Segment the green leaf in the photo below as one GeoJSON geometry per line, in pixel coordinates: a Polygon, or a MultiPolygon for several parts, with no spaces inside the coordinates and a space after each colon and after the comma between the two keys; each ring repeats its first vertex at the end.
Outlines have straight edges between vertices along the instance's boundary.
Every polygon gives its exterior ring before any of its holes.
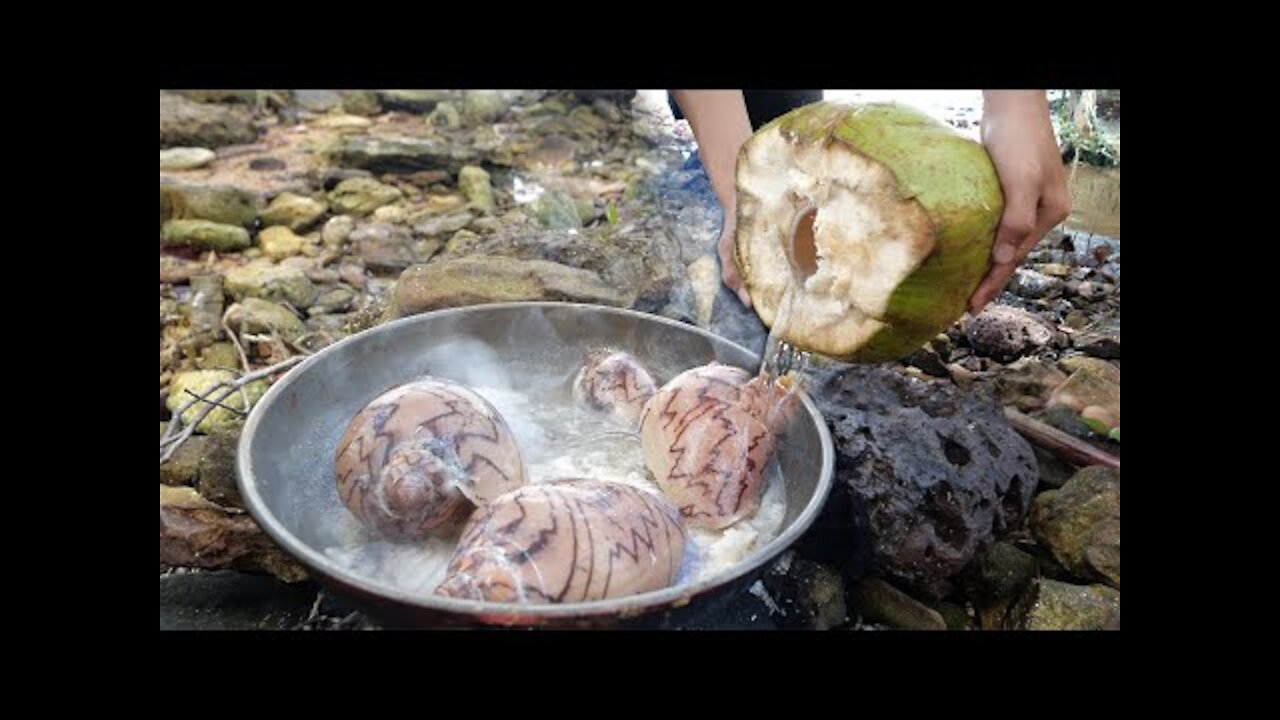
{"type": "Polygon", "coordinates": [[[1120,428],[1121,427],[1117,426],[1108,433],[1108,437],[1116,442],[1120,442],[1120,428]]]}
{"type": "Polygon", "coordinates": [[[1095,419],[1081,417],[1082,421],[1087,425],[1095,432],[1101,435],[1107,436],[1109,432],[1107,425],[1095,419]]]}
{"type": "Polygon", "coordinates": [[[608,203],[606,207],[606,216],[607,220],[610,225],[616,225],[618,222],[618,211],[616,206],[612,203],[608,203]]]}

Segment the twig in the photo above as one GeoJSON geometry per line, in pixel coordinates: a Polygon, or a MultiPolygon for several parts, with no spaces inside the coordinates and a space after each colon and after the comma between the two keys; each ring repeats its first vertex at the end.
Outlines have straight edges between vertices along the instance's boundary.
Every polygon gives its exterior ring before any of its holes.
{"type": "Polygon", "coordinates": [[[1005,407],[1005,415],[1015,429],[1032,443],[1052,453],[1056,456],[1076,466],[1102,465],[1120,470],[1120,459],[1047,424],[1030,417],[1011,407],[1005,407]]]}
{"type": "MultiPolygon", "coordinates": [[[[221,325],[236,349],[242,364],[243,371],[247,373],[251,371],[250,365],[246,355],[236,333],[231,330],[228,323],[228,317],[233,310],[239,308],[238,303],[233,303],[222,316],[221,325]]],[[[240,393],[246,410],[249,405],[247,393],[242,386],[240,393]]]]}
{"type": "MultiPolygon", "coordinates": [[[[284,371],[305,360],[307,356],[294,356],[275,364],[243,375],[233,380],[219,382],[206,391],[203,396],[198,395],[176,409],[167,427],[165,435],[160,441],[160,446],[163,451],[160,458],[161,465],[167,461],[181,444],[192,435],[199,424],[218,404],[232,393],[252,382],[284,371]],[[183,418],[184,412],[203,400],[205,404],[190,423],[184,423],[183,418]]],[[[250,409],[246,404],[245,413],[250,409]]]]}
{"type": "MultiPolygon", "coordinates": [[[[243,411],[199,395],[189,389],[184,389],[186,393],[191,395],[196,398],[207,402],[241,416],[248,414],[243,411]]],[[[244,393],[244,389],[242,385],[239,389],[247,403],[247,397],[244,393]]]]}

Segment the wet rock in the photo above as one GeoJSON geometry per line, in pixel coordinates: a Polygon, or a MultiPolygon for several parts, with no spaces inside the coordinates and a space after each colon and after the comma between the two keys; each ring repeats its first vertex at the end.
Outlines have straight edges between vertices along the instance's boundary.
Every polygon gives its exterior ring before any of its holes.
{"type": "Polygon", "coordinates": [[[160,92],[160,147],[189,146],[215,148],[229,145],[254,142],[259,134],[248,118],[248,114],[239,109],[221,105],[202,104],[178,95],[160,92]]]}
{"type": "Polygon", "coordinates": [[[943,617],[947,629],[959,631],[970,630],[974,628],[973,621],[968,612],[961,606],[948,602],[938,602],[929,606],[943,617]]]}
{"type": "Polygon", "coordinates": [[[326,112],[340,105],[343,99],[338,92],[333,90],[293,90],[293,97],[298,106],[312,112],[326,112]]]}
{"type": "Polygon", "coordinates": [[[973,563],[967,568],[964,583],[976,600],[988,604],[1000,601],[1009,601],[1018,597],[1039,574],[1039,566],[1035,557],[1006,542],[996,542],[976,557],[973,563]]]}
{"type": "Polygon", "coordinates": [[[485,213],[491,213],[495,211],[496,207],[489,173],[477,166],[466,166],[459,171],[458,185],[459,189],[466,197],[474,208],[485,213]]]}
{"type": "Polygon", "coordinates": [[[773,620],[782,628],[828,630],[845,624],[848,619],[843,580],[838,572],[821,564],[785,555],[763,578],[762,586],[767,592],[767,597],[778,609],[773,620]]]}
{"type": "MultiPolygon", "coordinates": [[[[195,398],[188,391],[203,396],[218,383],[235,379],[236,373],[225,370],[194,370],[176,373],[170,383],[166,406],[172,413],[195,398]]],[[[242,422],[242,415],[224,407],[216,407],[196,426],[196,432],[207,434],[215,428],[236,425],[242,422]]],[[[265,381],[255,381],[244,387],[251,405],[265,393],[267,386],[265,381]]],[[[238,391],[233,393],[218,402],[237,411],[245,411],[244,399],[238,391]]],[[[203,404],[197,401],[182,414],[183,423],[191,423],[202,410],[203,404]]]]}
{"type": "Polygon", "coordinates": [[[743,305],[734,292],[720,283],[714,303],[711,322],[711,331],[741,345],[757,355],[763,355],[769,332],[755,312],[743,305]]]}
{"type": "Polygon", "coordinates": [[[1006,628],[1018,630],[1063,630],[1092,631],[1113,629],[1118,630],[1120,619],[1120,592],[1104,585],[1080,586],[1047,579],[1040,579],[1031,586],[1029,590],[1012,610],[1006,628]]]}
{"type": "Polygon", "coordinates": [[[1049,363],[1038,358],[1030,357],[1020,359],[1000,370],[994,379],[995,391],[1000,402],[1005,405],[1011,405],[1024,412],[1031,412],[1046,407],[1053,390],[1067,380],[1067,375],[1049,363]]]}
{"type": "Polygon", "coordinates": [[[1049,548],[1055,559],[1076,576],[1120,587],[1120,487],[1119,472],[1106,467],[1095,466],[1082,469],[1059,489],[1046,491],[1035,498],[1028,524],[1037,541],[1049,548]]]}
{"type": "Polygon", "coordinates": [[[251,159],[248,166],[251,171],[258,172],[277,172],[287,169],[287,164],[283,161],[277,158],[269,157],[262,157],[251,159]]]}
{"type": "Polygon", "coordinates": [[[1025,268],[1017,268],[1008,287],[1009,291],[1026,298],[1043,298],[1062,291],[1063,285],[1062,280],[1025,268]]]}
{"type": "Polygon", "coordinates": [[[356,219],[349,215],[340,215],[332,218],[324,224],[321,234],[321,240],[325,247],[331,249],[336,249],[342,246],[356,227],[356,219]]]}
{"type": "Polygon", "coordinates": [[[308,313],[313,317],[317,315],[346,312],[352,308],[356,295],[352,288],[345,286],[339,286],[320,293],[315,303],[308,309],[308,313]]]}
{"type": "Polygon", "coordinates": [[[202,497],[192,488],[160,485],[160,563],[177,567],[214,568],[229,568],[268,573],[288,582],[298,582],[307,579],[306,571],[292,560],[269,539],[248,515],[231,513],[202,497]]]}
{"type": "MultiPolygon", "coordinates": [[[[300,254],[309,249],[307,241],[283,225],[274,225],[263,230],[258,234],[258,245],[265,256],[277,261],[300,254]]],[[[311,253],[316,252],[311,248],[311,253]]]]}
{"type": "Polygon", "coordinates": [[[242,227],[203,220],[170,220],[161,227],[160,242],[161,246],[184,246],[199,250],[213,250],[219,252],[227,252],[246,249],[251,246],[251,239],[247,231],[242,227]]]}
{"type": "Polygon", "coordinates": [[[1044,275],[1055,278],[1065,278],[1069,276],[1071,272],[1071,268],[1065,264],[1057,263],[1043,263],[1035,265],[1035,270],[1044,275]]]}
{"type": "Polygon", "coordinates": [[[1092,281],[1085,281],[1078,284],[1074,290],[1074,294],[1085,300],[1096,300],[1106,296],[1112,292],[1112,287],[1106,284],[1092,281]]]}
{"type": "Polygon", "coordinates": [[[341,107],[343,111],[354,115],[371,116],[380,113],[382,109],[375,92],[366,90],[342,91],[341,107]]]}
{"type": "Polygon", "coordinates": [[[383,206],[376,209],[371,216],[371,220],[376,223],[381,223],[402,224],[407,220],[408,213],[404,206],[399,204],[392,204],[383,206]]]}
{"type": "Polygon", "coordinates": [[[206,166],[216,158],[216,153],[206,148],[190,147],[176,147],[160,150],[160,170],[185,170],[194,169],[206,166]]]}
{"type": "Polygon", "coordinates": [[[1056,333],[1054,328],[1042,319],[1023,310],[1007,306],[989,306],[969,322],[964,330],[970,345],[978,354],[1003,362],[1009,362],[1047,346],[1053,341],[1056,333]]]}
{"type": "Polygon", "coordinates": [[[228,570],[174,573],[160,576],[160,630],[289,630],[297,628],[307,619],[316,596],[315,588],[307,584],[286,584],[274,578],[228,570]]]}
{"type": "Polygon", "coordinates": [[[196,488],[201,496],[223,507],[244,508],[237,484],[236,471],[236,462],[238,447],[242,426],[215,427],[204,439],[206,440],[199,459],[196,488]]]}
{"type": "Polygon", "coordinates": [[[1098,419],[1109,429],[1120,425],[1120,369],[1107,362],[1094,358],[1088,358],[1091,362],[1076,360],[1068,361],[1075,369],[1065,382],[1055,388],[1048,402],[1049,407],[1064,406],[1080,414],[1098,419]]]}
{"type": "Polygon", "coordinates": [[[460,127],[462,123],[460,112],[454,104],[449,102],[442,102],[437,105],[427,118],[427,123],[435,127],[447,129],[455,129],[460,127]]]}
{"type": "Polygon", "coordinates": [[[660,225],[642,226],[628,224],[580,231],[576,234],[552,231],[513,231],[484,237],[468,246],[468,254],[497,255],[549,261],[593,272],[616,291],[616,296],[631,297],[634,308],[647,312],[660,312],[687,291],[691,315],[693,299],[686,268],[680,261],[678,248],[660,225]]]}
{"type": "Polygon", "coordinates": [[[414,222],[412,226],[414,233],[426,237],[431,237],[454,233],[468,226],[474,217],[468,212],[464,211],[440,216],[429,216],[414,222]]]}
{"type": "Polygon", "coordinates": [[[333,162],[343,166],[363,169],[378,173],[407,173],[424,170],[441,170],[454,174],[464,165],[473,164],[480,158],[474,146],[439,138],[426,138],[398,135],[346,135],[331,152],[333,162]]]}
{"type": "Polygon", "coordinates": [[[197,369],[224,369],[237,370],[241,368],[239,356],[233,344],[229,342],[217,342],[206,347],[201,351],[196,363],[197,369]]]}
{"type": "Polygon", "coordinates": [[[264,224],[270,226],[278,225],[285,226],[294,231],[303,231],[318,222],[328,210],[327,205],[312,198],[286,192],[275,197],[261,214],[261,218],[264,224]]]}
{"type": "Polygon", "coordinates": [[[193,275],[204,272],[204,264],[183,258],[162,254],[159,259],[159,283],[178,284],[187,283],[193,275]]]}
{"type": "Polygon", "coordinates": [[[527,260],[498,256],[474,255],[457,258],[449,258],[411,267],[402,274],[393,291],[391,306],[391,317],[402,317],[435,309],[494,302],[553,300],[591,303],[624,307],[630,305],[631,298],[622,295],[593,272],[542,260],[527,260]]]}
{"type": "Polygon", "coordinates": [[[854,608],[864,621],[886,625],[892,628],[906,630],[947,630],[946,622],[939,613],[879,578],[867,578],[858,584],[853,593],[854,608]]]}
{"type": "Polygon", "coordinates": [[[362,260],[368,269],[379,272],[399,272],[417,261],[412,245],[414,239],[408,229],[398,225],[376,223],[361,226],[350,233],[349,238],[354,254],[362,260]]]}
{"type": "Polygon", "coordinates": [[[535,218],[543,227],[554,229],[578,229],[582,227],[582,222],[575,203],[570,197],[563,193],[553,190],[547,190],[527,206],[531,217],[535,218]]]}
{"type": "Polygon", "coordinates": [[[525,163],[532,168],[542,168],[552,170],[570,168],[574,163],[578,145],[571,139],[558,135],[547,135],[525,156],[525,163]]]}
{"type": "Polygon", "coordinates": [[[228,312],[227,323],[232,329],[242,333],[278,334],[281,338],[292,341],[305,332],[305,327],[302,321],[291,311],[279,304],[258,298],[250,297],[241,301],[228,312]]]}
{"type": "Polygon", "coordinates": [[[869,552],[871,560],[881,571],[929,594],[944,596],[948,579],[967,565],[979,550],[1001,534],[1020,525],[1039,479],[1032,447],[1005,420],[1002,408],[986,393],[908,378],[886,366],[845,366],[815,385],[813,392],[831,428],[837,453],[836,479],[839,487],[851,494],[857,545],[869,552]]]}
{"type": "Polygon", "coordinates": [[[253,297],[279,302],[288,302],[301,310],[312,304],[316,293],[315,287],[304,271],[296,267],[272,265],[266,262],[256,261],[246,265],[228,270],[225,276],[225,288],[227,293],[237,300],[253,297]]]}
{"type": "Polygon", "coordinates": [[[704,255],[688,265],[687,270],[695,298],[695,317],[698,327],[709,328],[711,324],[716,297],[721,286],[721,280],[718,263],[715,257],[711,255],[704,255]]]}
{"type": "Polygon", "coordinates": [[[402,111],[414,113],[428,113],[435,108],[438,103],[454,96],[452,91],[436,90],[381,90],[376,93],[378,100],[385,109],[402,111]]]}
{"type": "Polygon", "coordinates": [[[370,178],[353,178],[341,181],[329,194],[329,202],[336,212],[358,216],[368,215],[381,206],[402,200],[404,194],[397,188],[380,183],[370,178]]]}
{"type": "Polygon", "coordinates": [[[161,223],[170,220],[196,219],[250,228],[258,217],[257,199],[252,193],[229,186],[201,186],[161,181],[160,189],[161,223]]]}
{"type": "Polygon", "coordinates": [[[1073,338],[1073,344],[1075,348],[1091,356],[1108,359],[1120,359],[1120,319],[1116,317],[1095,322],[1087,327],[1073,338]]]}
{"type": "MultiPolygon", "coordinates": [[[[189,486],[195,484],[198,474],[198,465],[204,452],[207,441],[207,436],[194,435],[182,443],[168,460],[159,466],[160,484],[174,486],[189,486]]],[[[168,422],[160,422],[160,436],[163,438],[168,422]]]]}
{"type": "Polygon", "coordinates": [[[496,122],[508,109],[508,102],[500,91],[490,90],[465,90],[462,95],[461,112],[464,119],[469,123],[475,124],[496,122]]]}

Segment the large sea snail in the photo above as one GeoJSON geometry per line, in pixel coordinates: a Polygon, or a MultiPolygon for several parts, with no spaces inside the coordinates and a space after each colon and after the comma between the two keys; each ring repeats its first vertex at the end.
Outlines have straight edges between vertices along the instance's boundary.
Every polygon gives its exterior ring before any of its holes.
{"type": "Polygon", "coordinates": [[[588,353],[583,367],[576,376],[573,385],[573,393],[576,401],[604,415],[616,424],[635,430],[645,403],[657,392],[658,388],[650,373],[632,356],[622,351],[599,349],[588,353]]]}
{"type": "Polygon", "coordinates": [[[506,422],[489,402],[471,390],[445,379],[426,377],[395,388],[377,397],[353,419],[339,442],[336,458],[337,490],[345,506],[368,528],[388,539],[405,543],[458,528],[475,507],[526,483],[525,463],[506,422]]]}
{"type": "Polygon", "coordinates": [[[664,497],[623,483],[573,479],[528,485],[500,497],[477,510],[468,523],[436,594],[473,600],[537,604],[593,601],[630,595],[666,588],[675,582],[684,556],[686,533],[678,513],[664,497]]]}

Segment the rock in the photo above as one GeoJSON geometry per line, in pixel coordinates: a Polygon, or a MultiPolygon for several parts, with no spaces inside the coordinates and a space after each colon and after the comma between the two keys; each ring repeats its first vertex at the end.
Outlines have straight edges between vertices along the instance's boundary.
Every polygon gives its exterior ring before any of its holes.
{"type": "Polygon", "coordinates": [[[343,111],[354,115],[367,116],[375,115],[381,112],[381,107],[376,93],[366,90],[351,90],[342,92],[341,106],[343,111]]]}
{"type": "Polygon", "coordinates": [[[771,601],[777,606],[779,617],[774,618],[780,627],[801,629],[828,630],[845,624],[848,618],[843,581],[839,573],[821,564],[785,555],[763,578],[762,585],[771,601]]]}
{"type": "Polygon", "coordinates": [[[472,221],[473,217],[469,212],[464,211],[443,216],[427,217],[412,224],[413,231],[420,236],[430,237],[454,233],[464,228],[472,221]]]}
{"type": "Polygon", "coordinates": [[[252,171],[257,172],[277,172],[287,169],[287,165],[284,161],[277,158],[269,157],[261,157],[250,160],[248,168],[252,171]]]}
{"type": "Polygon", "coordinates": [[[242,227],[203,220],[170,220],[161,227],[160,242],[161,246],[187,246],[197,250],[213,250],[219,252],[227,252],[246,249],[252,244],[247,231],[242,227]]]}
{"type": "Polygon", "coordinates": [[[1046,407],[1053,391],[1067,379],[1067,375],[1049,363],[1038,358],[1028,357],[1019,360],[999,370],[994,378],[995,391],[1000,402],[1005,405],[1011,405],[1024,412],[1031,412],[1046,407]]]}
{"type": "Polygon", "coordinates": [[[246,265],[228,270],[225,275],[225,288],[227,293],[237,300],[253,297],[279,302],[288,302],[299,309],[303,309],[310,305],[316,294],[315,287],[302,269],[286,266],[274,266],[259,260],[246,265]]]}
{"type": "Polygon", "coordinates": [[[1035,557],[1006,542],[996,542],[976,557],[974,561],[966,570],[965,584],[970,586],[970,594],[978,601],[986,604],[1016,599],[1039,574],[1039,567],[1035,557]]]}
{"type": "Polygon", "coordinates": [[[264,224],[270,226],[278,225],[285,226],[294,231],[302,231],[314,225],[328,210],[328,205],[312,198],[286,192],[275,197],[265,210],[260,214],[264,224]]]}
{"type": "Polygon", "coordinates": [[[187,283],[193,275],[204,272],[204,265],[198,262],[170,255],[161,254],[159,260],[159,283],[178,284],[187,283]]]}
{"type": "Polygon", "coordinates": [[[904,361],[911,367],[917,369],[930,376],[942,378],[950,377],[950,372],[939,354],[927,344],[910,355],[904,361]]]}
{"type": "Polygon", "coordinates": [[[767,341],[768,331],[755,312],[746,307],[728,287],[721,284],[714,301],[710,330],[715,333],[741,345],[757,355],[762,355],[767,341]]]}
{"type": "Polygon", "coordinates": [[[855,611],[861,615],[864,621],[887,625],[893,628],[905,630],[943,630],[947,628],[945,620],[939,613],[879,578],[867,578],[858,584],[854,591],[853,600],[855,611]]]}
{"type": "Polygon", "coordinates": [[[463,118],[470,124],[491,123],[499,119],[507,111],[508,103],[500,91],[492,90],[467,90],[463,92],[461,111],[463,118]]]}
{"type": "Polygon", "coordinates": [[[363,267],[349,263],[345,263],[339,266],[338,271],[341,280],[346,283],[357,289],[363,289],[366,285],[366,278],[363,267]]]}
{"type": "Polygon", "coordinates": [[[309,315],[313,316],[325,314],[346,312],[352,308],[356,294],[352,288],[341,285],[323,292],[318,296],[316,301],[308,310],[309,315]]]}
{"type": "Polygon", "coordinates": [[[570,197],[563,193],[553,190],[547,190],[527,206],[530,215],[534,218],[544,227],[552,229],[581,229],[582,223],[576,205],[570,197]]]}
{"type": "Polygon", "coordinates": [[[212,186],[200,186],[167,182],[161,182],[160,189],[161,223],[170,220],[195,219],[240,226],[246,228],[252,227],[258,217],[257,198],[251,193],[234,187],[218,185],[212,186]]]}
{"type": "Polygon", "coordinates": [[[437,105],[427,118],[427,123],[435,127],[450,129],[455,129],[461,126],[461,114],[453,103],[447,102],[442,102],[437,105]]]}
{"type": "Polygon", "coordinates": [[[1096,300],[1106,296],[1112,292],[1112,288],[1108,285],[1101,283],[1090,281],[1085,281],[1076,286],[1074,292],[1076,295],[1086,300],[1096,300]]]}
{"type": "Polygon", "coordinates": [[[263,230],[258,234],[258,244],[265,256],[278,261],[296,255],[301,254],[308,245],[305,239],[297,235],[285,225],[274,225],[263,230]]]}
{"type": "Polygon", "coordinates": [[[370,178],[353,178],[341,181],[329,194],[329,202],[337,212],[359,216],[368,215],[379,207],[402,200],[404,194],[397,188],[382,184],[370,178]]]}
{"type": "Polygon", "coordinates": [[[432,194],[427,196],[422,207],[409,214],[405,222],[410,225],[416,225],[436,216],[455,214],[466,209],[468,201],[461,193],[450,193],[445,195],[432,194]]]}
{"type": "Polygon", "coordinates": [[[574,163],[577,146],[573,140],[559,135],[550,135],[545,137],[526,155],[525,162],[530,168],[561,169],[571,167],[574,163]]]}
{"type": "Polygon", "coordinates": [[[216,427],[205,437],[206,441],[198,465],[198,480],[195,486],[201,496],[223,507],[244,508],[237,484],[236,469],[236,462],[239,440],[242,426],[216,427]]]}
{"type": "Polygon", "coordinates": [[[251,143],[256,140],[258,132],[249,120],[247,113],[227,106],[202,104],[178,95],[160,92],[160,147],[189,146],[215,148],[227,145],[251,143]]]}
{"type": "Polygon", "coordinates": [[[324,224],[321,234],[322,242],[326,248],[333,249],[340,248],[346,241],[357,225],[355,218],[349,215],[340,215],[332,218],[324,224]]]}
{"type": "Polygon", "coordinates": [[[837,455],[836,484],[851,493],[857,545],[869,551],[871,561],[882,571],[930,594],[942,596],[948,579],[969,564],[980,548],[1021,523],[1039,480],[1032,447],[1007,423],[1001,408],[986,394],[904,377],[887,366],[843,366],[829,378],[815,384],[813,392],[832,430],[837,455]]]}
{"type": "Polygon", "coordinates": [[[721,286],[721,278],[717,259],[711,255],[704,255],[688,265],[687,270],[695,298],[695,315],[697,326],[704,328],[710,328],[716,297],[721,286]]]}
{"type": "Polygon", "coordinates": [[[485,213],[493,213],[496,209],[496,204],[494,198],[489,174],[481,168],[476,166],[466,166],[459,171],[458,188],[469,201],[472,207],[485,213]]]}
{"type": "Polygon", "coordinates": [[[1094,322],[1073,338],[1073,344],[1075,348],[1091,356],[1108,359],[1120,359],[1120,321],[1118,317],[1094,322]]]}
{"type": "Polygon", "coordinates": [[[238,303],[238,307],[233,308],[228,314],[227,321],[229,326],[238,332],[259,333],[270,335],[274,332],[279,334],[281,338],[292,341],[307,331],[304,324],[294,313],[283,306],[273,302],[254,297],[248,297],[238,303]]]}
{"type": "Polygon", "coordinates": [[[346,167],[359,168],[378,173],[407,173],[424,170],[442,170],[454,174],[464,165],[473,164],[479,157],[477,151],[472,145],[454,142],[440,138],[423,138],[404,135],[364,135],[345,135],[331,152],[333,162],[346,167]]]}
{"type": "Polygon", "coordinates": [[[1018,630],[1063,630],[1092,631],[1112,629],[1119,630],[1120,614],[1120,593],[1116,589],[1101,585],[1080,586],[1047,579],[1041,579],[1034,583],[1015,608],[1011,610],[1007,628],[1018,630]]]}
{"type": "Polygon", "coordinates": [[[930,606],[944,619],[947,630],[965,631],[973,629],[973,622],[967,611],[958,605],[947,602],[939,602],[930,606]]]}
{"type": "Polygon", "coordinates": [[[217,568],[230,567],[249,571],[266,572],[288,582],[298,582],[307,579],[306,571],[292,560],[269,539],[248,515],[230,513],[202,497],[192,488],[160,485],[160,563],[178,567],[217,568]]]}
{"type": "MultiPolygon", "coordinates": [[[[414,255],[418,261],[423,263],[427,262],[437,254],[444,247],[445,243],[438,238],[428,238],[420,240],[414,242],[411,247],[414,255]]],[[[459,231],[459,233],[463,233],[467,231],[459,231]]]]}
{"type": "Polygon", "coordinates": [[[161,631],[172,630],[220,631],[235,630],[294,630],[307,620],[316,597],[316,589],[308,584],[286,584],[275,578],[227,570],[177,573],[160,576],[160,597],[159,626],[161,631]]]}
{"type": "Polygon", "coordinates": [[[1071,362],[1077,368],[1064,382],[1054,389],[1048,401],[1048,407],[1062,406],[1083,414],[1087,409],[1094,408],[1090,415],[1101,420],[1108,429],[1120,426],[1120,370],[1108,362],[1091,358],[1093,363],[1071,362]]]}
{"type": "Polygon", "coordinates": [[[343,99],[338,92],[333,90],[293,90],[294,101],[303,109],[314,112],[326,112],[340,105],[343,99]]]}
{"type": "Polygon", "coordinates": [[[180,90],[173,93],[201,103],[234,103],[251,104],[258,101],[259,95],[258,90],[234,90],[218,89],[214,90],[203,89],[199,90],[180,90]]]}
{"type": "Polygon", "coordinates": [[[210,345],[202,350],[196,364],[198,369],[222,369],[239,370],[241,366],[239,356],[233,344],[229,342],[218,342],[210,345]]]}
{"type": "MultiPolygon", "coordinates": [[[[174,486],[189,486],[195,484],[198,474],[198,465],[204,452],[207,441],[207,436],[193,435],[181,444],[169,459],[160,465],[160,484],[174,486]]],[[[168,422],[160,422],[160,434],[162,439],[168,422]]]]}
{"type": "Polygon", "coordinates": [[[1017,268],[1008,287],[1009,291],[1026,298],[1042,298],[1061,292],[1064,283],[1059,279],[1049,276],[1036,271],[1024,268],[1017,268]]]}
{"type": "Polygon", "coordinates": [[[621,296],[633,298],[633,308],[646,312],[664,312],[669,305],[682,301],[688,303],[691,317],[693,299],[686,268],[680,260],[679,250],[659,222],[650,227],[631,224],[582,230],[574,234],[564,232],[515,229],[484,237],[468,246],[468,254],[497,255],[550,261],[571,267],[592,271],[621,296]]]}
{"type": "Polygon", "coordinates": [[[194,169],[206,166],[216,158],[216,153],[206,148],[190,147],[176,147],[160,150],[160,170],[185,170],[194,169]]]}
{"type": "Polygon", "coordinates": [[[1120,587],[1120,473],[1098,465],[1081,469],[1059,489],[1046,491],[1035,498],[1029,520],[1029,526],[1036,540],[1050,549],[1055,559],[1076,576],[1120,587]]]}
{"type": "Polygon", "coordinates": [[[363,132],[371,126],[372,122],[368,118],[355,115],[327,115],[313,121],[312,125],[318,128],[336,131],[340,133],[354,133],[363,132]]]}
{"type": "Polygon", "coordinates": [[[1095,434],[1088,424],[1083,421],[1078,412],[1068,407],[1060,405],[1033,413],[1033,417],[1053,427],[1079,439],[1088,440],[1096,438],[1095,434]]]}
{"type": "Polygon", "coordinates": [[[1023,310],[1007,306],[992,305],[970,320],[964,331],[970,344],[978,354],[1003,362],[1009,362],[1049,345],[1054,339],[1055,329],[1045,321],[1023,310]]]}
{"type": "MultiPolygon", "coordinates": [[[[172,412],[194,399],[187,390],[202,396],[220,382],[234,380],[237,373],[225,370],[194,370],[176,373],[170,383],[166,406],[172,412]]],[[[216,407],[196,426],[196,432],[206,434],[216,427],[225,427],[238,424],[242,421],[240,416],[222,407],[216,407]]],[[[267,386],[266,381],[256,381],[244,386],[251,405],[265,393],[267,386]]],[[[246,408],[240,392],[233,392],[219,402],[223,405],[242,411],[246,408]]],[[[202,404],[198,401],[182,414],[183,423],[193,422],[202,409],[202,404]]]]}
{"type": "Polygon", "coordinates": [[[462,229],[453,234],[443,247],[444,252],[448,254],[459,255],[471,253],[481,240],[481,236],[467,229],[462,229]]]}
{"type": "Polygon", "coordinates": [[[404,206],[399,204],[381,206],[371,214],[371,220],[376,223],[382,223],[401,224],[406,221],[408,214],[404,206]]]}
{"type": "Polygon", "coordinates": [[[1059,263],[1042,263],[1034,266],[1036,271],[1046,276],[1057,278],[1064,278],[1069,277],[1071,270],[1069,266],[1059,263]]]}
{"type": "Polygon", "coordinates": [[[389,110],[399,110],[414,113],[428,113],[440,102],[455,95],[452,91],[438,90],[379,90],[377,94],[377,98],[383,107],[389,110]]]}
{"type": "Polygon", "coordinates": [[[407,228],[397,225],[377,223],[363,225],[351,232],[349,239],[354,254],[362,260],[368,269],[383,272],[398,272],[415,263],[417,258],[412,247],[413,237],[407,228]]]}
{"type": "Polygon", "coordinates": [[[390,311],[392,317],[402,317],[441,308],[496,302],[555,300],[590,303],[626,307],[631,299],[621,295],[595,273],[543,260],[526,260],[497,256],[472,255],[458,258],[451,258],[411,267],[402,274],[393,291],[390,311]]]}

